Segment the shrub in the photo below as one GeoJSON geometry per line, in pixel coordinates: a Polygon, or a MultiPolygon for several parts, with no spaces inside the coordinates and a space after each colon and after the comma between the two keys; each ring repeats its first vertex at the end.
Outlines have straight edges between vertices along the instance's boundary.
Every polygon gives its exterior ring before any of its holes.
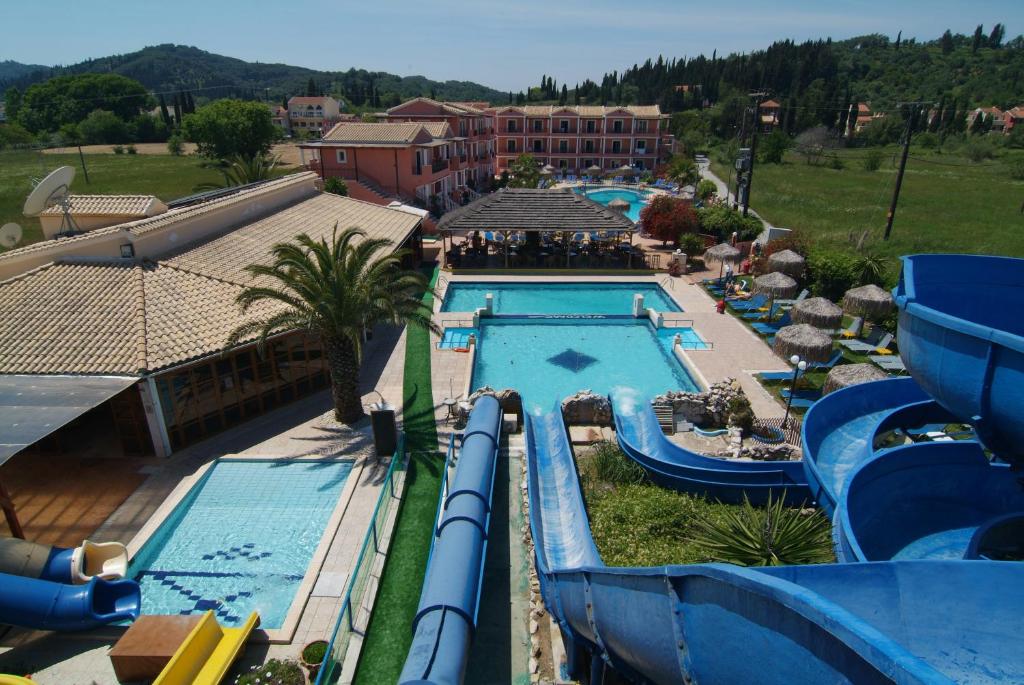
{"type": "Polygon", "coordinates": [[[176,133],[167,138],[167,147],[168,151],[171,155],[178,156],[182,155],[184,151],[184,140],[180,134],[176,133]]]}
{"type": "Polygon", "coordinates": [[[809,284],[812,295],[824,297],[833,301],[838,301],[846,291],[857,285],[856,263],[854,258],[848,254],[828,252],[817,252],[810,255],[808,259],[809,284]]]}
{"type": "Polygon", "coordinates": [[[781,164],[786,151],[792,146],[793,142],[788,135],[779,128],[776,128],[771,134],[764,138],[759,153],[759,160],[763,163],[781,164]]]}
{"type": "Polygon", "coordinates": [[[691,258],[700,257],[705,252],[705,241],[701,236],[691,233],[686,233],[681,236],[679,244],[681,250],[691,258]]]}
{"type": "Polygon", "coordinates": [[[812,246],[810,240],[802,233],[798,231],[793,231],[783,237],[774,239],[764,246],[763,251],[763,256],[767,257],[774,253],[786,250],[791,250],[805,256],[809,254],[812,246]]]}
{"type": "Polygon", "coordinates": [[[137,149],[134,144],[130,144],[126,146],[125,151],[130,155],[136,155],[137,153],[137,149]]]}
{"type": "Polygon", "coordinates": [[[829,159],[828,164],[829,168],[836,170],[841,170],[845,168],[845,164],[840,156],[836,155],[832,155],[827,159],[829,159]]]}
{"type": "Polygon", "coordinates": [[[637,484],[645,482],[647,478],[646,473],[640,465],[627,457],[615,443],[605,441],[596,443],[586,454],[586,458],[581,459],[580,469],[583,479],[589,481],[589,485],[595,486],[599,483],[614,486],[637,484]]]}
{"type": "Polygon", "coordinates": [[[889,258],[881,255],[873,254],[866,254],[860,256],[855,259],[852,265],[852,273],[855,279],[855,286],[871,284],[882,286],[885,284],[889,263],[889,258]]]}
{"type": "Polygon", "coordinates": [[[324,182],[324,191],[330,193],[342,196],[347,196],[349,195],[347,184],[343,179],[335,177],[329,177],[324,182]]]}
{"type": "Polygon", "coordinates": [[[321,664],[326,654],[327,646],[327,642],[319,640],[306,645],[302,652],[302,660],[307,664],[321,664]]]}
{"type": "Polygon", "coordinates": [[[753,430],[755,417],[749,401],[744,395],[740,394],[731,399],[728,407],[729,411],[728,425],[740,428],[744,436],[750,435],[753,430]]]}
{"type": "Polygon", "coordinates": [[[703,179],[698,184],[696,188],[696,198],[702,201],[706,201],[717,194],[717,187],[715,183],[708,179],[703,179]]]}
{"type": "Polygon", "coordinates": [[[914,138],[914,142],[923,149],[934,149],[938,147],[940,143],[940,140],[937,134],[930,132],[923,132],[914,138]]]}
{"type": "Polygon", "coordinates": [[[1024,180],[1024,158],[1017,158],[1010,163],[1008,171],[1011,178],[1018,180],[1024,180]]]}
{"type": "Polygon", "coordinates": [[[125,147],[119,144],[113,146],[112,150],[114,154],[119,155],[123,154],[125,151],[125,147]]]}
{"type": "Polygon", "coordinates": [[[30,145],[33,141],[33,137],[30,132],[18,123],[10,121],[4,124],[0,124],[0,149],[10,146],[19,145],[30,145]]]}
{"type": "Polygon", "coordinates": [[[104,144],[123,143],[129,141],[129,136],[127,124],[113,112],[97,109],[91,112],[85,119],[78,124],[79,131],[85,143],[90,144],[104,144]]]}
{"type": "Polygon", "coordinates": [[[862,160],[862,166],[865,171],[873,172],[879,170],[884,159],[884,154],[881,150],[875,149],[869,149],[866,153],[862,160]]]}
{"type": "Polygon", "coordinates": [[[298,663],[292,660],[271,659],[263,665],[255,666],[248,672],[235,679],[235,685],[252,685],[272,683],[283,685],[305,685],[306,680],[303,672],[298,663]]]}
{"type": "Polygon", "coordinates": [[[770,497],[764,508],[754,507],[745,497],[741,507],[725,510],[718,520],[701,521],[694,541],[706,550],[715,560],[745,566],[776,566],[796,564],[828,563],[833,561],[829,521],[818,509],[807,513],[799,509],[786,507],[782,498],[774,499],[770,497]]]}
{"type": "Polygon", "coordinates": [[[963,145],[963,153],[971,162],[979,163],[988,159],[992,159],[995,155],[995,145],[988,138],[982,137],[972,137],[963,145]]]}
{"type": "Polygon", "coordinates": [[[756,239],[763,230],[763,224],[759,219],[753,216],[743,217],[740,211],[731,209],[725,203],[718,203],[711,206],[698,209],[697,214],[702,232],[714,235],[720,240],[729,240],[734,232],[737,233],[737,241],[745,241],[756,239]]]}
{"type": "Polygon", "coordinates": [[[696,232],[699,226],[699,222],[691,203],[685,200],[665,195],[658,195],[652,199],[648,205],[641,210],[640,218],[646,233],[664,244],[670,241],[674,243],[679,240],[682,234],[690,232],[696,232]]]}

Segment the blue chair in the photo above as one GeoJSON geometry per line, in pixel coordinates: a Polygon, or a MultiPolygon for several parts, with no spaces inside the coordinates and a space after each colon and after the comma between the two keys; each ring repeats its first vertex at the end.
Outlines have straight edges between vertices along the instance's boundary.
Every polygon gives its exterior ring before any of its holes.
{"type": "Polygon", "coordinates": [[[843,359],[843,354],[841,350],[835,350],[831,358],[826,362],[814,362],[809,364],[808,368],[817,369],[832,369],[837,363],[843,359]]]}
{"type": "Polygon", "coordinates": [[[732,301],[728,302],[730,307],[737,311],[747,311],[760,309],[768,300],[768,296],[761,294],[756,294],[748,300],[732,301]]]}
{"type": "Polygon", "coordinates": [[[764,323],[758,322],[751,324],[751,327],[757,332],[762,335],[771,335],[778,332],[781,328],[791,324],[791,320],[789,312],[787,310],[777,321],[764,323]]]}
{"type": "Polygon", "coordinates": [[[780,305],[773,304],[767,312],[757,311],[741,314],[744,319],[752,320],[766,318],[770,319],[776,315],[781,309],[780,305]]]}

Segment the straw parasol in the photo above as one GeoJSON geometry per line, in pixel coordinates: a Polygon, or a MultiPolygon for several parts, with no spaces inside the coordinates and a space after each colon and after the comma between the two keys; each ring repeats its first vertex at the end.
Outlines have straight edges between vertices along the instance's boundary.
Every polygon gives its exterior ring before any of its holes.
{"type": "Polygon", "coordinates": [[[832,338],[822,331],[808,324],[795,324],[781,329],[775,336],[773,350],[777,355],[787,359],[793,355],[797,355],[803,360],[810,362],[827,362],[832,354],[833,344],[832,338]]]}
{"type": "Polygon", "coordinates": [[[797,282],[791,277],[779,272],[773,272],[758,277],[754,279],[754,291],[756,292],[770,295],[773,300],[777,297],[782,298],[792,298],[796,293],[798,286],[797,282]]]}
{"type": "Polygon", "coordinates": [[[546,164],[541,168],[540,173],[543,176],[550,176],[555,173],[555,169],[550,164],[546,164]]]}
{"type": "Polygon", "coordinates": [[[600,175],[603,171],[601,167],[595,164],[588,167],[584,170],[587,174],[592,176],[596,175],[600,175]]]}
{"type": "Polygon", "coordinates": [[[630,209],[630,203],[620,198],[615,198],[609,202],[607,206],[611,209],[624,213],[630,209]]]}
{"type": "Polygon", "coordinates": [[[815,297],[795,303],[790,313],[793,323],[805,323],[823,329],[834,329],[841,326],[843,313],[841,308],[824,297],[815,297]]]}
{"type": "Polygon", "coordinates": [[[792,250],[786,249],[770,255],[767,263],[769,272],[780,272],[798,278],[804,273],[806,262],[802,256],[792,250]]]}
{"type": "Polygon", "coordinates": [[[892,310],[894,303],[890,293],[876,285],[871,284],[851,289],[845,293],[842,304],[844,310],[849,314],[862,316],[868,319],[877,319],[885,316],[892,310]]]}
{"type": "Polygon", "coordinates": [[[721,243],[710,248],[705,251],[702,257],[706,267],[714,263],[720,263],[720,273],[719,278],[721,278],[725,263],[735,263],[740,260],[741,254],[739,250],[727,243],[721,243]]]}
{"type": "Polygon", "coordinates": [[[638,170],[628,165],[623,165],[607,173],[610,175],[636,175],[638,170]]]}
{"type": "Polygon", "coordinates": [[[855,364],[846,364],[837,366],[830,370],[823,385],[822,394],[826,395],[837,390],[854,385],[889,378],[883,370],[871,363],[857,363],[855,364]]]}

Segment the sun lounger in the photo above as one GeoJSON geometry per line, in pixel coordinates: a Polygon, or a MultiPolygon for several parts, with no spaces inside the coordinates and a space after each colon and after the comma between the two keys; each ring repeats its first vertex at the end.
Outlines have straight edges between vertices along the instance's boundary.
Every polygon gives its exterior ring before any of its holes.
{"type": "MultiPolygon", "coordinates": [[[[793,371],[780,371],[778,372],[765,372],[758,374],[763,381],[787,381],[793,379],[793,371]]],[[[797,377],[801,376],[801,372],[797,371],[797,377]]]]}
{"type": "Polygon", "coordinates": [[[858,316],[851,321],[850,326],[840,332],[840,337],[847,339],[854,339],[858,337],[862,329],[864,321],[863,318],[858,316]]]}
{"type": "Polygon", "coordinates": [[[747,311],[759,309],[764,306],[768,299],[764,294],[758,294],[745,301],[733,301],[729,302],[729,306],[735,310],[740,311],[747,311]]]}
{"type": "Polygon", "coordinates": [[[869,355],[869,359],[874,363],[884,370],[895,373],[901,373],[906,371],[905,365],[899,356],[869,355]]]}
{"type": "Polygon", "coordinates": [[[780,299],[776,300],[776,303],[785,306],[789,307],[796,303],[806,299],[809,294],[809,290],[803,289],[796,298],[790,299],[780,299]]]}
{"type": "Polygon", "coordinates": [[[810,364],[808,368],[815,369],[832,369],[837,363],[843,359],[843,354],[841,350],[835,350],[833,353],[831,358],[826,362],[814,362],[810,364]]]}
{"type": "Polygon", "coordinates": [[[766,318],[770,319],[776,315],[782,309],[777,305],[773,305],[770,310],[763,311],[759,308],[757,311],[741,314],[744,319],[752,320],[766,318]]]}
{"type": "Polygon", "coordinates": [[[780,319],[774,322],[768,322],[764,323],[756,322],[750,325],[752,328],[761,335],[770,335],[778,332],[783,327],[790,325],[791,321],[789,313],[786,311],[780,319]]]}
{"type": "Polygon", "coordinates": [[[797,390],[791,393],[790,389],[785,388],[780,390],[780,394],[784,399],[788,399],[792,393],[794,401],[800,399],[816,400],[821,398],[821,390],[797,390]]]}
{"type": "MultiPolygon", "coordinates": [[[[857,340],[846,340],[840,341],[840,344],[850,350],[862,354],[867,354],[872,352],[879,348],[888,348],[893,338],[892,334],[888,333],[884,333],[880,339],[872,341],[872,337],[869,333],[869,337],[863,341],[857,340]]],[[[881,329],[873,329],[872,333],[876,330],[881,329]]]]}
{"type": "Polygon", "coordinates": [[[820,393],[815,397],[809,396],[805,397],[799,395],[799,393],[790,400],[789,399],[788,391],[784,390],[781,393],[784,399],[794,408],[810,408],[820,397],[820,393]]]}

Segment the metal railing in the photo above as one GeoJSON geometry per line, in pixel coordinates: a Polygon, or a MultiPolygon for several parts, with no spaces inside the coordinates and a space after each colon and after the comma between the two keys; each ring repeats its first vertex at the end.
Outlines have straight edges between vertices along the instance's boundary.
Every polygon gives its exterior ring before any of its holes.
{"type": "Polygon", "coordinates": [[[762,428],[774,433],[781,434],[784,442],[790,445],[798,447],[802,446],[802,419],[791,414],[785,424],[782,417],[755,419],[755,429],[762,428]]]}
{"type": "Polygon", "coordinates": [[[675,286],[675,280],[671,277],[664,277],[659,283],[660,286],[665,287],[667,283],[669,289],[674,290],[675,286]]]}
{"type": "Polygon", "coordinates": [[[662,324],[664,328],[693,328],[694,324],[693,320],[675,316],[671,313],[661,313],[662,319],[662,324]]]}
{"type": "Polygon", "coordinates": [[[385,531],[388,518],[401,504],[401,484],[404,480],[406,468],[405,451],[405,435],[399,432],[399,441],[378,496],[370,526],[365,536],[356,562],[350,574],[345,594],[335,625],[328,642],[328,647],[315,685],[320,685],[331,682],[335,673],[340,673],[353,635],[364,636],[369,623],[370,611],[364,611],[368,591],[376,592],[377,585],[372,583],[372,568],[381,549],[381,533],[385,531]]]}
{"type": "Polygon", "coordinates": [[[432,171],[435,173],[439,172],[448,168],[449,164],[449,160],[444,158],[434,159],[431,164],[432,171]]]}

